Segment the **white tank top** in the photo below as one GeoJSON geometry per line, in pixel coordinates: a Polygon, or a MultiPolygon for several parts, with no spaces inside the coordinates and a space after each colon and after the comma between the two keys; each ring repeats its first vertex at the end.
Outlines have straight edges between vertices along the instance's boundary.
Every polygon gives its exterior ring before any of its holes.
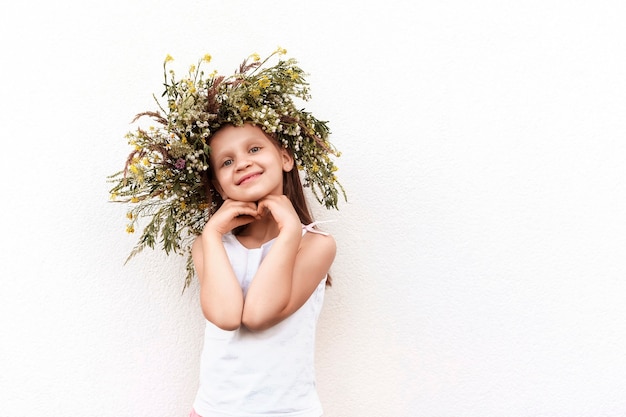
{"type": "MultiPolygon", "coordinates": [[[[278,324],[264,331],[252,332],[242,326],[238,330],[224,331],[207,320],[201,361],[199,389],[193,406],[195,411],[203,417],[320,417],[323,413],[316,389],[314,361],[316,326],[323,302],[326,280],[324,278],[310,297],[301,308],[278,324]]],[[[258,268],[274,242],[270,241],[255,249],[247,249],[229,232],[222,239],[232,266],[245,295],[258,268]]]]}

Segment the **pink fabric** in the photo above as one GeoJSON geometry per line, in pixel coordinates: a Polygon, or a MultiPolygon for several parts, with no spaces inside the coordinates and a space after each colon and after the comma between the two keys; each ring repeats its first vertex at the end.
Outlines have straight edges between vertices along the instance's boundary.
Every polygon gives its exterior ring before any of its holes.
{"type": "Polygon", "coordinates": [[[199,414],[198,415],[194,409],[192,409],[190,414],[189,417],[202,417],[199,414]]]}
{"type": "Polygon", "coordinates": [[[314,226],[318,225],[318,224],[330,222],[335,221],[333,220],[329,220],[325,221],[318,221],[311,223],[308,225],[303,225],[302,227],[303,229],[308,231],[309,232],[315,233],[323,235],[329,235],[329,233],[314,229],[314,226]]]}

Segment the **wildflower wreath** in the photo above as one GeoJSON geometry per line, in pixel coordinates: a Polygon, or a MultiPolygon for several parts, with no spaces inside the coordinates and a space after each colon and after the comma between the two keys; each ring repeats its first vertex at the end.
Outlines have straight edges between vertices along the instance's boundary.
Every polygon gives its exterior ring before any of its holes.
{"type": "Polygon", "coordinates": [[[326,121],[320,121],[304,110],[297,108],[294,99],[307,101],[311,98],[305,74],[294,59],[279,59],[274,66],[265,66],[271,57],[286,55],[286,50],[279,48],[263,60],[255,53],[245,59],[233,76],[222,76],[215,71],[205,75],[201,67],[211,61],[211,56],[207,54],[197,64],[191,66],[187,76],[177,79],[173,70],[167,70],[167,64],[174,59],[168,55],[164,63],[165,90],[162,96],[167,101],[163,106],[155,96],[160,111],[145,111],[134,117],[133,122],[143,117],[151,118],[157,125],[146,129],[139,127],[125,136],[133,149],[127,157],[124,169],[107,178],[115,185],[110,189],[111,201],[129,203],[127,233],[133,233],[141,218],[149,219],[127,261],[147,247],[161,245],[167,254],[174,253],[187,256],[185,287],[189,285],[194,273],[190,250],[194,237],[201,233],[206,221],[217,209],[214,198],[207,198],[207,189],[203,181],[209,168],[210,138],[223,125],[253,123],[294,153],[295,164],[303,173],[303,185],[310,187],[317,200],[327,208],[337,208],[339,194],[346,198],[345,191],[335,176],[336,167],[331,157],[340,155],[327,139],[330,133],[326,121]]]}

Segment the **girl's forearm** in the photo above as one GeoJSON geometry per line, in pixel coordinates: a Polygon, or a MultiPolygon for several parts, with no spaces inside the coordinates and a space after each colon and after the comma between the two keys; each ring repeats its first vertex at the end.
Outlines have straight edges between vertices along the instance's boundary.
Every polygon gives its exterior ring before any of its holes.
{"type": "Polygon", "coordinates": [[[291,297],[293,273],[295,261],[301,238],[301,230],[296,233],[280,233],[271,249],[261,264],[248,290],[244,303],[242,317],[242,324],[251,329],[262,328],[269,323],[287,307],[291,297]]]}
{"type": "Polygon", "coordinates": [[[205,317],[215,325],[225,330],[233,330],[239,328],[241,324],[243,308],[243,295],[242,290],[231,266],[220,236],[202,236],[203,249],[203,267],[200,292],[202,309],[205,317]]]}

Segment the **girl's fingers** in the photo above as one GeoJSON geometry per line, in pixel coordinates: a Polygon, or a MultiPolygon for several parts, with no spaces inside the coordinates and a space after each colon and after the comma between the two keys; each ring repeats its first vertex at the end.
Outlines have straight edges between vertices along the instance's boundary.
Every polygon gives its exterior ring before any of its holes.
{"type": "Polygon", "coordinates": [[[263,216],[267,214],[271,214],[274,215],[277,210],[274,206],[273,208],[273,203],[266,198],[258,202],[257,209],[257,211],[258,215],[263,216]]]}
{"type": "Polygon", "coordinates": [[[226,200],[223,204],[209,220],[205,227],[209,227],[217,231],[221,234],[224,234],[232,230],[237,227],[250,223],[259,217],[256,204],[247,202],[242,202],[231,200],[226,200]]]}
{"type": "Polygon", "coordinates": [[[300,220],[291,202],[287,197],[282,195],[281,196],[269,195],[258,202],[258,212],[262,215],[268,211],[282,230],[283,225],[292,224],[299,226],[300,228],[300,220]]]}
{"type": "Polygon", "coordinates": [[[239,227],[250,223],[254,221],[255,217],[248,215],[240,215],[233,219],[232,223],[232,227],[233,226],[231,230],[237,227],[239,227]]]}
{"type": "Polygon", "coordinates": [[[242,206],[237,205],[229,208],[228,217],[233,220],[239,221],[240,218],[245,217],[250,218],[250,221],[245,221],[248,223],[253,220],[260,217],[257,208],[255,204],[251,206],[247,204],[242,206]]]}

